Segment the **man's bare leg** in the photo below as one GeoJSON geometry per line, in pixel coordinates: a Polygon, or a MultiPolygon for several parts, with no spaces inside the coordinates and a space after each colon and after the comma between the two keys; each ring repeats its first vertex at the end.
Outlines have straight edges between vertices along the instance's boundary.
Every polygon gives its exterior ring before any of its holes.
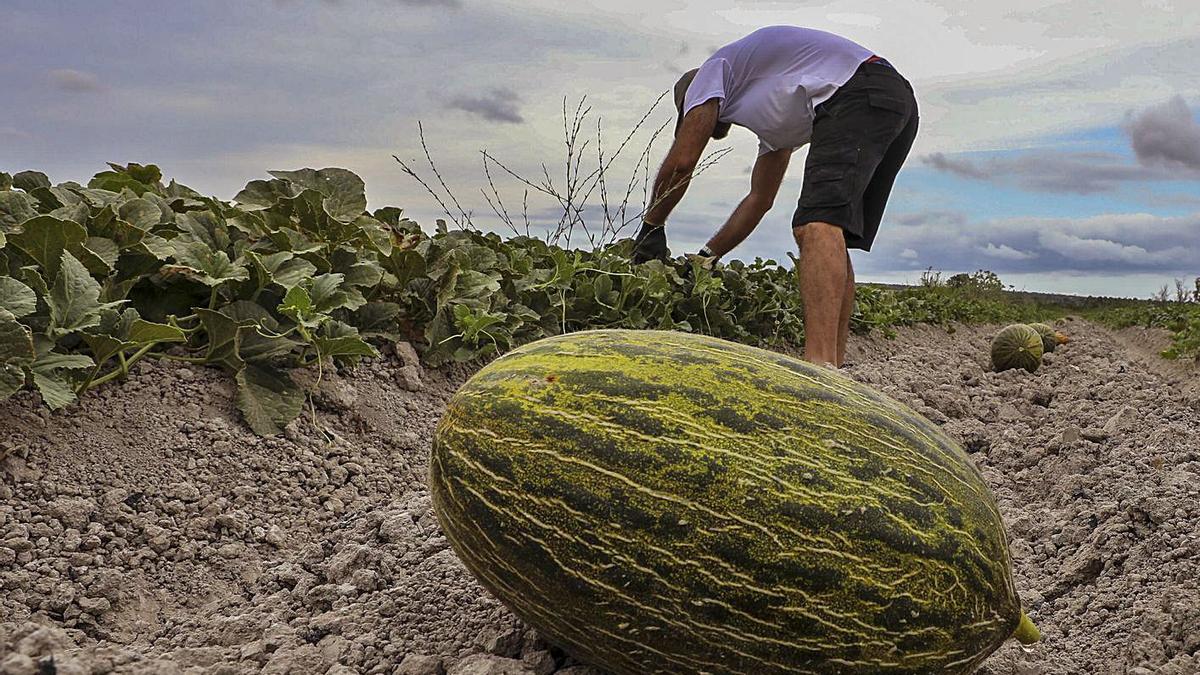
{"type": "Polygon", "coordinates": [[[819,222],[811,222],[794,230],[794,235],[800,248],[800,289],[804,307],[805,349],[804,358],[810,362],[837,366],[839,362],[839,333],[848,279],[847,251],[842,229],[835,225],[819,222]]]}
{"type": "Polygon", "coordinates": [[[854,309],[855,297],[855,278],[852,263],[848,254],[846,260],[846,284],[841,309],[841,316],[838,335],[837,358],[836,364],[840,369],[844,364],[846,347],[850,328],[850,320],[854,309]]]}

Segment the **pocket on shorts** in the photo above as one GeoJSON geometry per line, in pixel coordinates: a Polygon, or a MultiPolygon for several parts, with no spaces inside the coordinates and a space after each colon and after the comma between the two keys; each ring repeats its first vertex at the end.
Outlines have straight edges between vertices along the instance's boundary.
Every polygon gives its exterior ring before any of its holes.
{"type": "Polygon", "coordinates": [[[855,179],[855,163],[852,158],[839,157],[842,161],[823,162],[811,167],[806,167],[806,174],[803,180],[802,191],[799,202],[801,207],[816,207],[839,206],[849,203],[852,197],[855,179]]]}

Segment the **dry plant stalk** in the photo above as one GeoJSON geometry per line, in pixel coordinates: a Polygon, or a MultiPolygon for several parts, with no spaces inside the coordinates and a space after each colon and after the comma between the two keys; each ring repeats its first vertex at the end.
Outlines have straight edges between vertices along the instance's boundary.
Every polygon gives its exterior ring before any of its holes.
{"type": "MultiPolygon", "coordinates": [[[[551,198],[561,210],[558,220],[545,232],[544,242],[569,248],[575,235],[581,233],[593,249],[605,247],[617,241],[629,225],[640,220],[655,204],[648,203],[651,195],[651,159],[654,146],[670,123],[665,122],[651,132],[645,146],[637,158],[619,201],[610,190],[612,166],[642,129],[668,93],[664,91],[650,106],[611,154],[605,152],[602,118],[597,116],[595,138],[582,138],[584,125],[592,110],[583,96],[572,113],[565,97],[563,101],[563,137],[566,155],[561,184],[556,182],[546,164],[541,164],[541,177],[536,181],[517,172],[485,149],[480,151],[487,187],[479,190],[498,220],[516,236],[530,236],[529,196],[531,192],[551,198]],[[517,221],[509,211],[491,170],[494,165],[523,186],[521,220],[517,221]],[[594,139],[596,167],[585,173],[584,159],[594,139]],[[589,222],[588,208],[598,209],[599,222],[589,222]],[[636,210],[633,205],[641,182],[641,208],[636,210]],[[599,200],[599,205],[592,205],[593,196],[599,200]]],[[[445,194],[445,199],[406,162],[393,155],[405,173],[420,183],[435,199],[449,219],[462,229],[476,229],[469,212],[465,211],[438,171],[428,149],[422,128],[419,123],[420,140],[429,166],[445,194]],[[450,209],[447,202],[454,204],[457,214],[450,209]]],[[[707,154],[693,171],[692,178],[715,165],[732,149],[723,148],[707,154]]],[[[672,189],[681,189],[685,182],[672,189]]]]}

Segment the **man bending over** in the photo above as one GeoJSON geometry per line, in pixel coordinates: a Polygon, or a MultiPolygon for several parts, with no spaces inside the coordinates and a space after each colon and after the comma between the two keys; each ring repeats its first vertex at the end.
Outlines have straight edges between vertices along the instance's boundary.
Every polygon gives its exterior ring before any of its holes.
{"type": "Polygon", "coordinates": [[[759,138],[759,154],[753,169],[749,193],[699,254],[715,261],[743,241],[771,208],[794,150],[811,142],[798,206],[791,224],[799,252],[800,289],[804,308],[807,360],[838,367],[842,364],[854,300],[854,275],[847,248],[870,249],[880,224],[889,192],[918,132],[918,109],[911,85],[887,61],[848,39],[824,31],[788,26],[764,27],[716,51],[701,67],[684,74],[674,88],[678,114],[674,143],[655,179],[652,201],[635,241],[634,263],[668,258],[664,223],[683,195],[709,139],[724,139],[733,123],[751,130],[759,138]]]}

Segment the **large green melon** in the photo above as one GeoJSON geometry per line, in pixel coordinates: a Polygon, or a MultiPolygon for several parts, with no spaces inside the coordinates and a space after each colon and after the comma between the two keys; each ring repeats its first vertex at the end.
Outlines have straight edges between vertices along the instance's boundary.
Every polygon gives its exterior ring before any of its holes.
{"type": "Polygon", "coordinates": [[[1058,344],[1058,332],[1052,327],[1044,323],[1033,323],[1028,325],[1035,330],[1042,339],[1043,347],[1043,353],[1053,353],[1058,344]]]}
{"type": "Polygon", "coordinates": [[[1014,368],[1023,368],[1032,373],[1040,367],[1044,349],[1042,336],[1033,328],[1024,324],[1013,324],[1002,329],[993,339],[991,346],[991,358],[994,369],[998,372],[1014,368]]]}
{"type": "Polygon", "coordinates": [[[619,675],[969,673],[1007,638],[1038,639],[1015,594],[1005,532],[992,495],[969,456],[936,426],[901,404],[833,371],[774,353],[707,337],[674,332],[609,330],[577,333],[534,342],[497,359],[466,382],[450,401],[434,437],[430,478],[436,514],[453,548],[471,572],[518,616],[574,655],[619,675]]]}

